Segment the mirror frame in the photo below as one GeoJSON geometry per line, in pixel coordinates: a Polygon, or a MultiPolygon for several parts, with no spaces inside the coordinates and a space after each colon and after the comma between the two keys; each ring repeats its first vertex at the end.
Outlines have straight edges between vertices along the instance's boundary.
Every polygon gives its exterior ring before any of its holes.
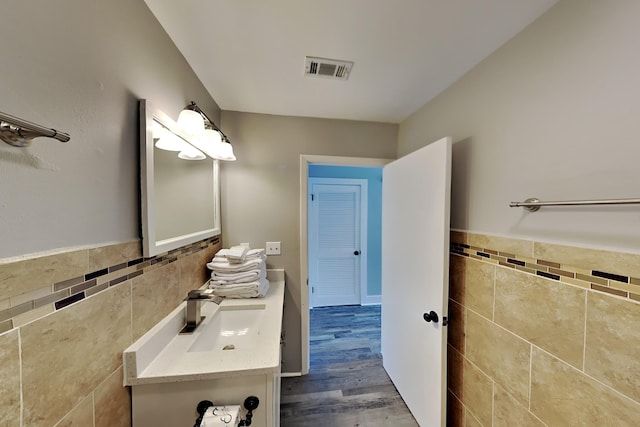
{"type": "Polygon", "coordinates": [[[172,118],[160,110],[156,108],[146,99],[141,99],[139,104],[140,118],[140,165],[142,241],[143,256],[146,258],[151,257],[221,234],[220,215],[220,207],[219,160],[211,159],[213,166],[213,177],[214,181],[213,190],[214,215],[210,228],[161,240],[156,240],[156,203],[154,183],[154,153],[153,124],[154,120],[158,122],[187,142],[189,142],[189,137],[183,132],[172,118]]]}

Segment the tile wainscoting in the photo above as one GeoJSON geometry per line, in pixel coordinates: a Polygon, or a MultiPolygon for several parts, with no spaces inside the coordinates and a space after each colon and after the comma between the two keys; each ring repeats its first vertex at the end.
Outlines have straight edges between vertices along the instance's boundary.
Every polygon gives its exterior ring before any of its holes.
{"type": "Polygon", "coordinates": [[[141,258],[140,242],[135,242],[74,251],[0,264],[0,408],[0,425],[45,427],[77,425],[99,427],[130,426],[130,400],[127,388],[122,386],[122,351],[178,305],[190,290],[202,286],[208,278],[206,264],[221,247],[218,236],[151,258],[141,258]]]}
{"type": "Polygon", "coordinates": [[[640,426],[640,285],[640,255],[491,236],[467,232],[451,231],[448,387],[448,414],[450,426],[627,426],[640,426]]]}

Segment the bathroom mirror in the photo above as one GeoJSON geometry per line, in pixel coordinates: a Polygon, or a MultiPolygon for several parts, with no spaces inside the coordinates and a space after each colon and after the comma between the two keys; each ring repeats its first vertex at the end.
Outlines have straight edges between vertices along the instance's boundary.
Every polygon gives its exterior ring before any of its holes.
{"type": "Polygon", "coordinates": [[[188,137],[168,115],[157,109],[147,100],[140,100],[140,137],[142,243],[143,257],[150,257],[220,234],[219,168],[218,161],[206,156],[201,160],[186,160],[178,157],[179,152],[160,149],[156,145],[160,139],[181,145],[187,149],[192,148],[188,137]]]}

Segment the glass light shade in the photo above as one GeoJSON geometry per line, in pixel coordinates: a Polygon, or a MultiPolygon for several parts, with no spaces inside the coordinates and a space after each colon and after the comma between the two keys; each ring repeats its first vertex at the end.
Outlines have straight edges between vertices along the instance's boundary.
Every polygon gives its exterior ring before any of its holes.
{"type": "Polygon", "coordinates": [[[223,142],[220,147],[220,157],[217,157],[221,160],[230,161],[234,161],[237,159],[236,158],[233,152],[233,149],[230,143],[226,142],[223,142]]]}
{"type": "Polygon", "coordinates": [[[195,148],[191,146],[187,147],[178,154],[178,157],[185,160],[202,160],[206,158],[206,157],[202,152],[195,148]]]}
{"type": "Polygon", "coordinates": [[[211,157],[215,159],[220,159],[220,153],[222,142],[221,134],[217,131],[212,129],[205,129],[204,134],[199,138],[196,147],[211,157]]]}
{"type": "Polygon", "coordinates": [[[180,112],[177,122],[180,127],[187,133],[193,135],[201,135],[204,131],[204,119],[201,114],[195,111],[185,109],[180,112]]]}
{"type": "Polygon", "coordinates": [[[170,151],[181,151],[185,149],[186,143],[181,139],[175,135],[170,132],[165,130],[161,138],[156,141],[155,146],[160,149],[170,151]]]}

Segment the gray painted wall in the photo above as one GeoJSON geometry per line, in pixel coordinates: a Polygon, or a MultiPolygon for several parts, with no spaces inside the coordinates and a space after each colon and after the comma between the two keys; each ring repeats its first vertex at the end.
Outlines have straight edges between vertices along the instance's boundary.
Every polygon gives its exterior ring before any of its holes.
{"type": "Polygon", "coordinates": [[[629,252],[639,252],[640,230],[639,207],[546,208],[536,213],[526,213],[520,208],[508,208],[509,202],[534,197],[545,200],[637,198],[640,179],[638,136],[640,132],[640,57],[638,53],[640,2],[632,0],[601,1],[597,0],[562,0],[548,12],[435,99],[401,123],[399,133],[399,155],[403,155],[447,135],[453,136],[452,227],[476,232],[592,247],[617,249],[629,252]]]}
{"type": "Polygon", "coordinates": [[[282,241],[282,256],[268,256],[268,266],[285,269],[287,287],[285,297],[284,325],[285,339],[283,372],[300,372],[300,285],[299,230],[300,154],[382,158],[395,158],[398,125],[338,120],[275,116],[249,113],[222,111],[222,127],[233,143],[237,161],[224,163],[221,168],[222,204],[221,210],[224,247],[248,241],[255,248],[264,247],[266,241],[282,241]]]}
{"type": "Polygon", "coordinates": [[[0,141],[0,259],[69,247],[131,241],[139,238],[139,201],[138,98],[146,98],[175,119],[186,103],[193,99],[215,120],[220,119],[218,107],[142,0],[85,1],[67,0],[61,2],[11,1],[4,3],[9,18],[4,19],[0,27],[4,56],[0,64],[0,111],[70,133],[71,141],[65,144],[46,138],[36,139],[30,148],[14,148],[0,141]]]}

